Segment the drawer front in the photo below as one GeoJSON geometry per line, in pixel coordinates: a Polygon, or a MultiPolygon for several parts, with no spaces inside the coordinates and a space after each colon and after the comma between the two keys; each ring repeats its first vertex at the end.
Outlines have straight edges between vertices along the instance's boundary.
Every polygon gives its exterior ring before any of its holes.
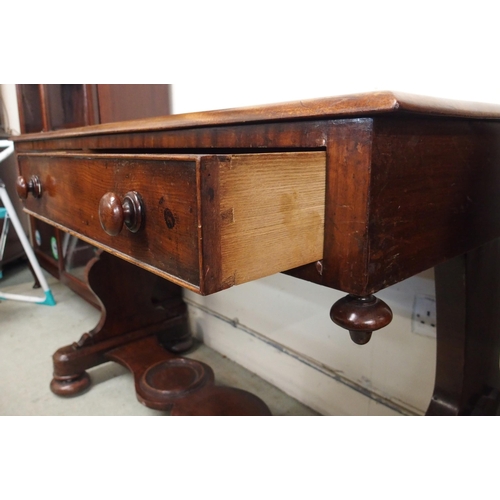
{"type": "Polygon", "coordinates": [[[26,210],[33,215],[77,235],[93,244],[179,284],[202,294],[210,293],[319,260],[323,256],[326,158],[324,152],[289,152],[281,153],[214,155],[136,155],[28,154],[18,156],[21,176],[28,179],[35,175],[41,180],[42,194],[37,198],[29,195],[25,203],[26,210]],[[118,199],[120,208],[129,192],[139,193],[142,209],[142,224],[135,233],[124,226],[113,237],[103,230],[100,218],[100,200],[118,199]]]}
{"type": "Polygon", "coordinates": [[[25,209],[33,215],[55,224],[110,252],[196,290],[199,288],[199,246],[197,192],[197,168],[199,157],[166,158],[124,155],[118,157],[105,155],[88,156],[70,155],[19,155],[20,175],[27,179],[34,175],[38,176],[42,185],[42,195],[38,198],[29,195],[25,202],[25,209]],[[101,198],[107,193],[115,193],[121,201],[129,191],[136,191],[142,198],[144,209],[144,219],[141,229],[134,234],[124,226],[116,236],[109,236],[101,226],[99,218],[99,206],[101,198]]]}

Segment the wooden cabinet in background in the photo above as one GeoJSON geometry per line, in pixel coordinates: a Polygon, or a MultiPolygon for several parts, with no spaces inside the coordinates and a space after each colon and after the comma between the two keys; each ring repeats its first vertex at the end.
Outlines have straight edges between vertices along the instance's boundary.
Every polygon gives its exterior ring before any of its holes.
{"type": "MultiPolygon", "coordinates": [[[[61,84],[16,84],[21,131],[22,134],[59,130],[97,124],[167,115],[171,113],[171,85],[157,85],[61,84]]],[[[42,267],[88,301],[97,307],[94,294],[90,292],[84,276],[84,270],[87,263],[95,254],[95,250],[92,246],[37,219],[30,218],[31,235],[37,257],[42,267]]]]}

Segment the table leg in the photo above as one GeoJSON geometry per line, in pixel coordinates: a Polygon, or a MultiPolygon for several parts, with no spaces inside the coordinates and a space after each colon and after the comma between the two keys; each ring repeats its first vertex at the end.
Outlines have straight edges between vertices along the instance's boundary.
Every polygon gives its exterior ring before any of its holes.
{"type": "Polygon", "coordinates": [[[191,414],[224,415],[270,415],[269,409],[260,399],[244,391],[214,386],[214,374],[209,366],[177,355],[192,347],[192,338],[188,327],[187,308],[182,299],[182,291],[180,287],[110,254],[103,252],[89,264],[87,275],[89,286],[101,303],[101,317],[97,326],[91,331],[83,335],[79,341],[58,350],[53,356],[54,374],[51,384],[51,391],[60,396],[76,396],[90,387],[90,378],[87,373],[87,369],[109,361],[115,361],[126,367],[133,373],[138,400],[148,407],[160,410],[170,410],[177,415],[191,414]]]}
{"type": "Polygon", "coordinates": [[[500,240],[496,240],[472,251],[437,266],[435,271],[437,310],[437,353],[436,376],[434,393],[427,411],[427,415],[445,415],[496,414],[499,401],[500,376],[499,367],[500,345],[500,240]]]}

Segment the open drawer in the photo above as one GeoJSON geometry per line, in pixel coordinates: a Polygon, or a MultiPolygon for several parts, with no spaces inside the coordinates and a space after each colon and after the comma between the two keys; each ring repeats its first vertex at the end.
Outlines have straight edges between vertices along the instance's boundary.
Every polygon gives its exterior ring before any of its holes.
{"type": "Polygon", "coordinates": [[[73,234],[90,243],[176,283],[202,294],[207,294],[322,259],[323,252],[326,152],[286,152],[255,154],[190,154],[174,155],[130,154],[34,153],[18,155],[20,174],[18,190],[26,199],[23,205],[28,213],[73,234]]]}

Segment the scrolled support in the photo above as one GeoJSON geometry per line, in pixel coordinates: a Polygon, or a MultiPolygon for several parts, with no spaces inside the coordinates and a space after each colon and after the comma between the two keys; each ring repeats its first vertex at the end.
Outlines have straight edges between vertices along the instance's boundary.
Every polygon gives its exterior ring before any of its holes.
{"type": "Polygon", "coordinates": [[[380,329],[388,325],[391,321],[393,316],[391,310],[387,304],[373,295],[363,297],[349,294],[336,302],[332,307],[330,312],[330,316],[333,322],[339,326],[348,330],[352,339],[356,344],[363,345],[367,343],[370,339],[373,331],[380,329]]]}

